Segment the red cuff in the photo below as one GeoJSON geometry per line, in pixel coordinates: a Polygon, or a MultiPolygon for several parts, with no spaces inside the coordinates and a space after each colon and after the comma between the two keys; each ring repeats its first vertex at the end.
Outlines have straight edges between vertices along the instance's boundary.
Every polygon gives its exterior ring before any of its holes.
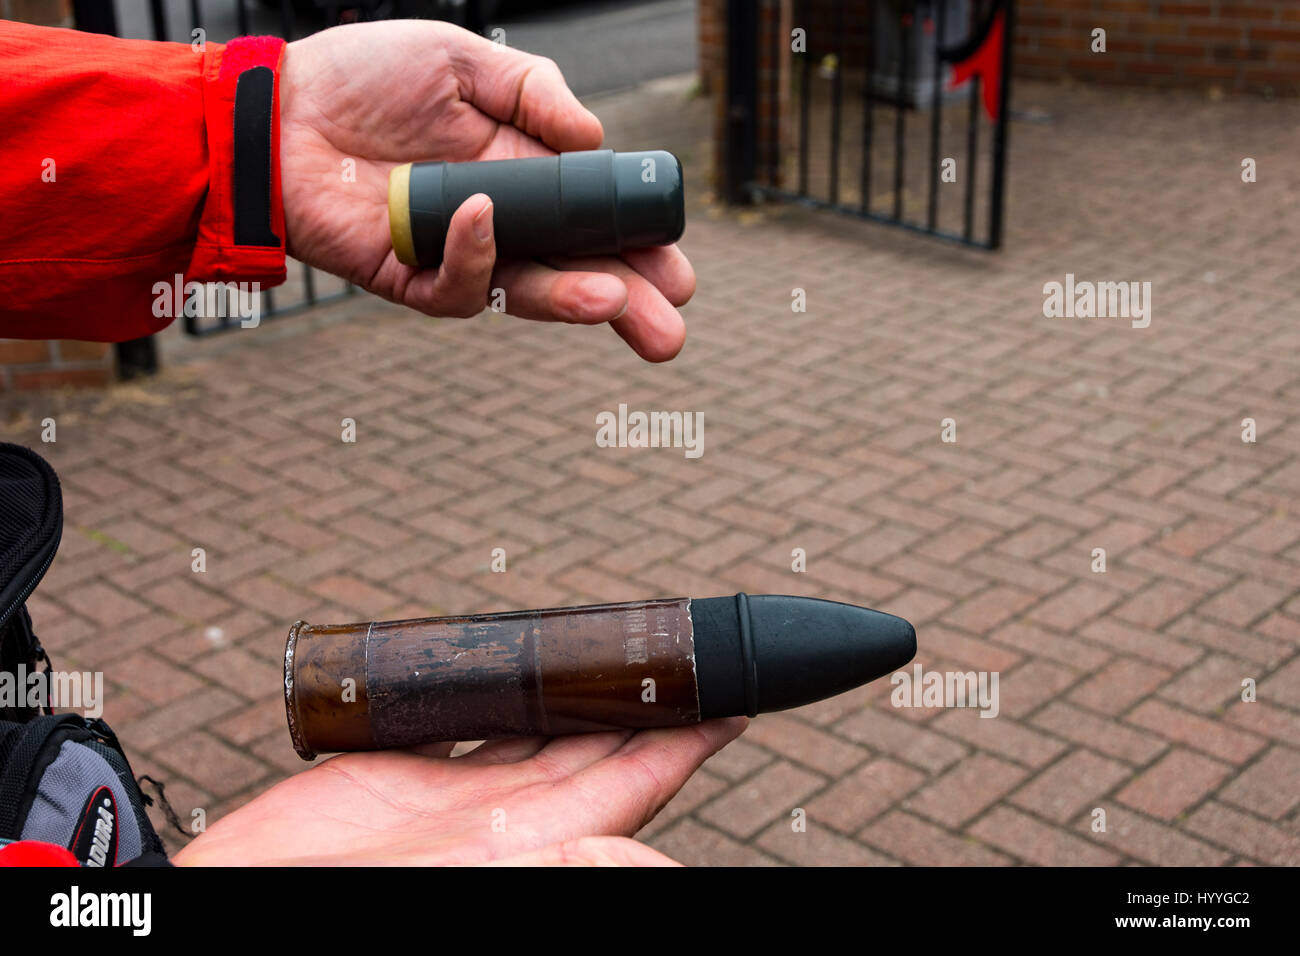
{"type": "MultiPolygon", "coordinates": [[[[198,237],[185,277],[188,282],[226,281],[257,282],[271,287],[286,279],[284,214],[280,175],[279,69],[285,42],[280,37],[240,37],[224,45],[210,44],[203,63],[203,93],[209,163],[209,188],[199,225],[198,237]],[[254,211],[261,217],[260,231],[278,244],[241,244],[236,234],[235,154],[236,150],[236,94],[241,76],[259,67],[267,67],[273,75],[269,138],[263,135],[255,145],[243,140],[237,146],[242,150],[269,148],[270,191],[269,204],[254,211]]],[[[250,210],[241,208],[239,215],[247,217],[250,210]]],[[[249,104],[241,99],[241,111],[249,104]]]]}

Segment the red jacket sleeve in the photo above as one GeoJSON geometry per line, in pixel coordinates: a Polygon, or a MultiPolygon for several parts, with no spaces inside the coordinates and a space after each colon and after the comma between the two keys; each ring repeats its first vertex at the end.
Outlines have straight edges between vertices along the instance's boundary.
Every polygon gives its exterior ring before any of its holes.
{"type": "Polygon", "coordinates": [[[185,44],[128,40],[0,21],[0,330],[0,337],[120,341],[156,332],[179,314],[174,296],[160,292],[164,285],[179,290],[188,282],[237,281],[273,286],[285,278],[285,232],[279,168],[279,69],[283,40],[253,36],[197,49],[185,44]]]}

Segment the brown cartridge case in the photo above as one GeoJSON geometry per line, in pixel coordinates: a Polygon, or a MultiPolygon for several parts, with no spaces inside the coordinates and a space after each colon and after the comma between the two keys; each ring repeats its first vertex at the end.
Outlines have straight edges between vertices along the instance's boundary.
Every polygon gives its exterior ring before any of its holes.
{"type": "Polygon", "coordinates": [[[285,702],[294,748],[306,760],[321,752],[386,749],[423,743],[692,724],[701,720],[689,599],[677,598],[592,606],[412,620],[324,626],[298,622],[290,629],[285,652],[285,702]]]}

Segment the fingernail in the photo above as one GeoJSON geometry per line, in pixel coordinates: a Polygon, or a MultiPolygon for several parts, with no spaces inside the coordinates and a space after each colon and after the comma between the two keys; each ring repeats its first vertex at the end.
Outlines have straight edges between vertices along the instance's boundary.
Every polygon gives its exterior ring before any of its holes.
{"type": "Polygon", "coordinates": [[[491,239],[493,230],[493,202],[489,199],[473,220],[473,227],[476,238],[481,242],[485,243],[491,239]]]}

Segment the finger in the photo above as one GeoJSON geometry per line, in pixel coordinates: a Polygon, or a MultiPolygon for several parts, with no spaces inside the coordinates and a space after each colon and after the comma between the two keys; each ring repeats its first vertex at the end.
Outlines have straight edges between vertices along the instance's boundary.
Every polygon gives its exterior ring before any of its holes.
{"type": "Polygon", "coordinates": [[[456,759],[459,765],[480,766],[517,763],[528,759],[541,750],[551,738],[543,736],[508,738],[487,741],[474,750],[456,759]]]}
{"type": "Polygon", "coordinates": [[[493,203],[487,195],[478,192],[465,200],[453,215],[445,242],[443,262],[437,270],[419,273],[409,283],[405,296],[405,303],[430,315],[468,317],[478,314],[486,304],[495,262],[495,243],[493,233],[493,203]]]}
{"type": "Polygon", "coordinates": [[[642,358],[652,362],[662,362],[673,358],[681,349],[685,339],[685,324],[679,312],[652,283],[621,259],[593,257],[557,259],[550,262],[554,267],[567,270],[606,271],[622,280],[628,291],[628,306],[626,314],[610,323],[615,330],[642,358]]]}
{"type": "Polygon", "coordinates": [[[748,722],[746,718],[727,718],[685,727],[640,731],[611,755],[573,776],[572,782],[581,792],[598,801],[602,811],[602,830],[632,835],[652,819],[705,760],[743,732],[748,722]]]}
{"type": "Polygon", "coordinates": [[[555,737],[528,762],[528,769],[539,779],[555,782],[568,778],[619,750],[636,733],[631,730],[620,730],[555,737]]]}
{"type": "Polygon", "coordinates": [[[625,250],[621,255],[624,261],[656,287],[670,304],[679,307],[687,303],[694,293],[696,286],[696,277],[688,259],[674,243],[668,246],[625,250]]]}
{"type": "Polygon", "coordinates": [[[516,261],[500,264],[492,280],[504,290],[506,311],[513,315],[533,320],[566,322],[580,324],[600,324],[622,316],[630,305],[628,289],[622,280],[605,272],[562,271],[537,262],[516,261]]]}
{"type": "Polygon", "coordinates": [[[483,112],[500,121],[510,123],[557,151],[595,149],[603,142],[603,130],[598,119],[582,105],[568,87],[554,61],[499,44],[481,37],[470,35],[450,51],[453,67],[460,82],[461,96],[483,112]]]}
{"type": "Polygon", "coordinates": [[[677,862],[638,841],[626,837],[589,836],[556,844],[519,855],[492,861],[485,865],[494,866],[657,866],[661,867],[680,866],[677,862]]]}
{"type": "Polygon", "coordinates": [[[525,764],[512,768],[512,783],[518,786],[561,781],[617,751],[635,732],[630,730],[567,735],[556,737],[533,737],[494,741],[494,747],[487,753],[479,756],[489,745],[460,759],[464,762],[476,765],[511,764],[525,764]]]}

